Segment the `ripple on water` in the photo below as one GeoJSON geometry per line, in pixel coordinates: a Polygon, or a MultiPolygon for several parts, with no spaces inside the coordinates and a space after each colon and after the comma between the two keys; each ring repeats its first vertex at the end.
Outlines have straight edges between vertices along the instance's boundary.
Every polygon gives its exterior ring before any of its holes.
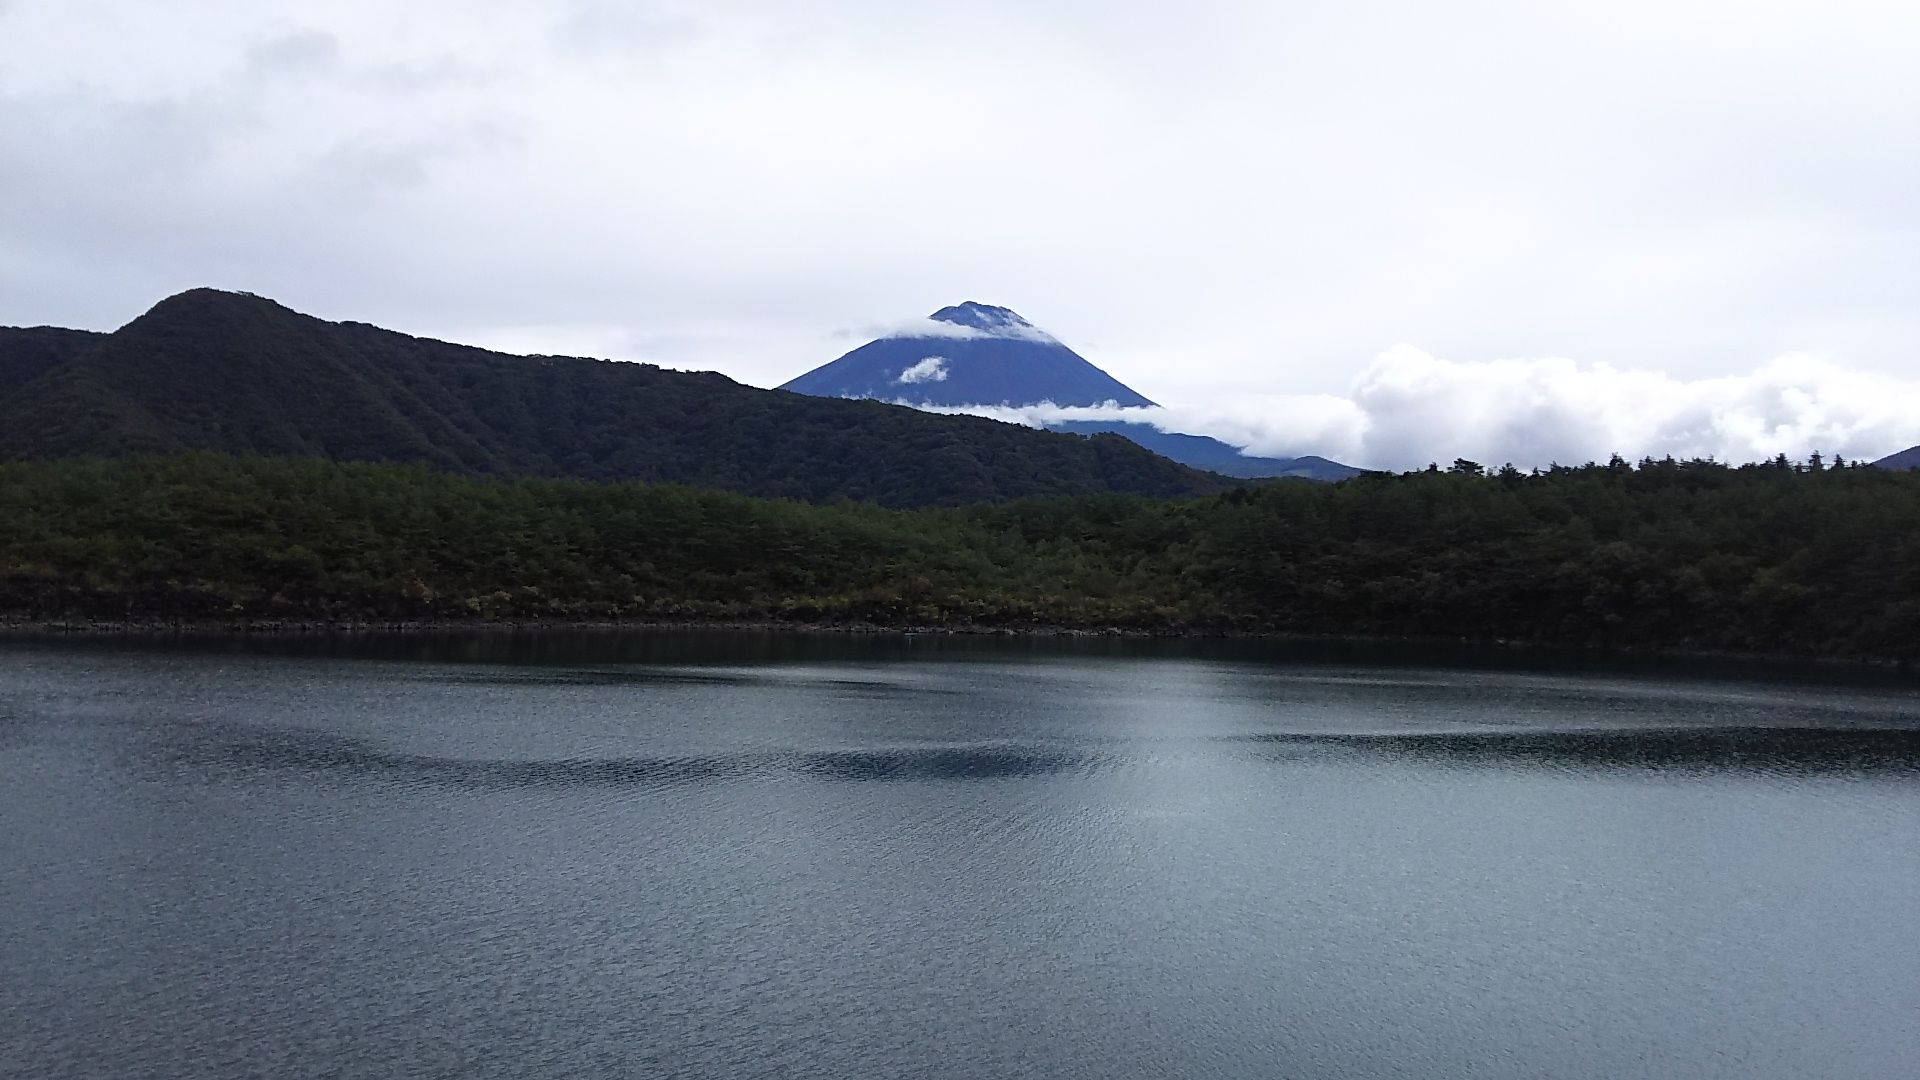
{"type": "Polygon", "coordinates": [[[970,646],[959,662],[835,643],[815,664],[805,648],[542,651],[519,666],[406,659],[0,649],[0,1031],[0,1075],[72,1080],[114,1076],[916,1076],[986,1080],[1017,1077],[1324,1076],[1870,1078],[1905,1075],[1920,1052],[1914,827],[1920,807],[1920,702],[1887,689],[1241,662],[1218,654],[1133,659],[970,646]]]}

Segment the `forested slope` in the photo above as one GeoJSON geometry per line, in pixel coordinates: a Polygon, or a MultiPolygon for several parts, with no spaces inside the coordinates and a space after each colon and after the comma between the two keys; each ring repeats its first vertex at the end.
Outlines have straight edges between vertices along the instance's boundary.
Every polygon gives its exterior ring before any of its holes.
{"type": "Polygon", "coordinates": [[[859,505],[814,506],[671,486],[466,478],[425,468],[196,456],[0,465],[0,611],[19,619],[555,619],[762,618],[897,625],[1034,625],[1406,636],[1901,659],[1920,654],[1920,474],[1859,467],[1832,469],[1651,462],[1487,475],[1475,469],[1360,478],[1339,485],[1281,484],[1179,502],[1107,495],[904,512],[859,505]]]}
{"type": "Polygon", "coordinates": [[[106,335],[92,332],[44,326],[20,328],[0,326],[0,401],[9,393],[18,393],[50,369],[60,365],[104,339],[106,335]]]}

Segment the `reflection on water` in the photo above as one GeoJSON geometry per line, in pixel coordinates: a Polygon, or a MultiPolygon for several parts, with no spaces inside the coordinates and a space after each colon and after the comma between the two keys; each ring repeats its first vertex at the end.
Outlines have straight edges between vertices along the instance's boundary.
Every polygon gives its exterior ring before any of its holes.
{"type": "Polygon", "coordinates": [[[1920,699],[1898,676],[1615,665],[1305,644],[865,638],[816,635],[581,634],[0,646],[0,894],[10,919],[0,939],[0,1076],[1087,1076],[1881,1077],[1901,1074],[1920,1053],[1920,919],[1920,699]]]}
{"type": "MultiPolygon", "coordinates": [[[[173,731],[150,760],[192,769],[208,780],[241,777],[254,770],[278,770],[405,783],[482,787],[626,785],[653,786],[783,775],[834,780],[982,779],[1098,770],[1127,762],[1127,748],[1108,743],[1077,747],[1001,741],[966,745],[919,745],[824,751],[795,750],[661,757],[498,759],[404,753],[383,748],[374,740],[310,730],[196,723],[173,731]]],[[[1355,757],[1502,769],[1537,767],[1591,771],[1690,771],[1714,774],[1920,774],[1920,728],[1695,728],[1687,729],[1578,728],[1558,731],[1475,731],[1396,733],[1274,732],[1223,737],[1219,741],[1280,762],[1355,757]]]]}
{"type": "Polygon", "coordinates": [[[1685,770],[1715,774],[1744,773],[1792,774],[1815,773],[1920,773],[1920,728],[1840,729],[1777,727],[1699,727],[1682,729],[1585,728],[1554,731],[1483,731],[1386,734],[1270,733],[1243,737],[1247,741],[1273,748],[1279,756],[1295,758],[1331,748],[1371,755],[1457,765],[1505,768],[1535,766],[1582,770],[1685,770]]]}
{"type": "Polygon", "coordinates": [[[764,752],[698,756],[511,759],[424,755],[386,750],[373,740],[300,729],[275,730],[231,724],[196,724],[173,728],[146,763],[163,765],[175,774],[184,767],[205,781],[244,779],[254,772],[287,771],[326,780],[373,779],[404,784],[435,784],[477,788],[631,785],[644,787],[780,775],[836,780],[976,779],[1047,774],[1092,766],[1094,757],[1049,747],[1012,745],[912,746],[857,750],[764,752]]]}

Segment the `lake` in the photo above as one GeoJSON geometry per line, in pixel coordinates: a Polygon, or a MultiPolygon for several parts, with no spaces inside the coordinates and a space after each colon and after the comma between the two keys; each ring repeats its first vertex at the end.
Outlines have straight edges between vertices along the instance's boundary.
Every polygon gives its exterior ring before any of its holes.
{"type": "Polygon", "coordinates": [[[1074,1077],[1881,1078],[1911,1074],[1920,1056],[1920,693],[1894,678],[1673,663],[1635,666],[1264,643],[638,633],[153,643],[0,642],[0,1074],[9,1077],[1074,1077]]]}

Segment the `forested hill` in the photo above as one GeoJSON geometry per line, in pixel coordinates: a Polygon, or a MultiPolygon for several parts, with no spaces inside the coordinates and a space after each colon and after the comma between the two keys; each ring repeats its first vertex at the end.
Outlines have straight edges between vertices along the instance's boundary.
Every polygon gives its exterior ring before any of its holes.
{"type": "Polygon", "coordinates": [[[670,482],[816,502],[850,499],[892,506],[950,505],[1031,496],[1103,493],[1178,496],[1225,490],[1226,480],[1162,459],[1118,436],[1083,438],[968,417],[940,416],[875,402],[826,399],[746,387],[719,375],[592,359],[512,356],[397,333],[364,324],[326,322],[252,295],[197,289],[169,298],[116,332],[104,335],[49,328],[0,330],[0,461],[198,450],[353,461],[422,463],[454,472],[670,482]]]}
{"type": "Polygon", "coordinates": [[[366,621],[410,619],[760,619],[932,626],[1062,626],[1400,636],[1920,660],[1920,474],[1854,466],[1830,469],[1659,462],[1488,474],[1476,466],[1398,476],[1368,475],[1337,485],[1275,484],[1182,501],[1099,495],[902,512],[855,504],[816,506],[672,486],[468,478],[417,467],[196,456],[0,465],[0,620],[58,618],[366,621]]]}
{"type": "Polygon", "coordinates": [[[74,356],[104,339],[106,335],[93,332],[44,326],[27,328],[0,327],[0,391],[16,391],[25,387],[49,369],[69,361],[74,356]]]}

